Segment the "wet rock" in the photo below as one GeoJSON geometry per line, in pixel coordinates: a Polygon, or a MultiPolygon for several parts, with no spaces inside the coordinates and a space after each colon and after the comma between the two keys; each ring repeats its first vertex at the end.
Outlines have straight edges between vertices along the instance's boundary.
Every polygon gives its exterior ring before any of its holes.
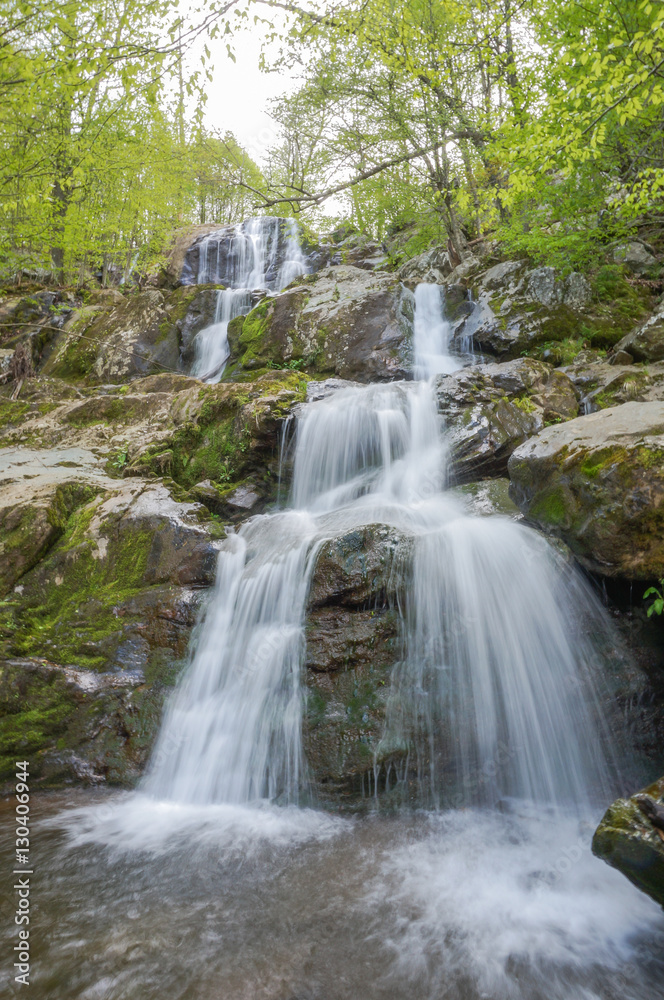
{"type": "Polygon", "coordinates": [[[456,332],[456,338],[462,340],[472,339],[480,348],[505,358],[517,356],[524,350],[545,340],[562,340],[580,324],[580,316],[591,300],[591,288],[585,277],[578,273],[573,273],[562,279],[553,267],[528,268],[525,261],[503,261],[473,279],[475,308],[456,332]]]}
{"type": "Polygon", "coordinates": [[[650,581],[664,576],[664,402],[629,403],[604,410],[541,431],[514,451],[508,465],[511,482],[511,495],[526,517],[564,540],[583,564],[596,573],[650,581]]]}
{"type": "Polygon", "coordinates": [[[592,846],[593,853],[621,872],[636,886],[664,907],[664,779],[660,779],[640,793],[627,799],[618,799],[607,810],[594,835],[592,846]]]}
{"type": "Polygon", "coordinates": [[[322,801],[361,803],[363,792],[367,797],[373,790],[375,772],[388,767],[394,754],[381,745],[392,670],[398,656],[398,620],[395,612],[383,607],[365,611],[334,606],[313,610],[308,615],[306,629],[306,702],[303,735],[304,748],[317,796],[322,801]]]}
{"type": "Polygon", "coordinates": [[[574,385],[581,409],[586,412],[592,412],[632,401],[643,402],[664,400],[664,365],[655,365],[644,367],[633,363],[630,356],[628,364],[618,362],[620,356],[616,355],[606,362],[596,359],[587,361],[577,358],[573,364],[560,369],[574,385]]]}
{"type": "Polygon", "coordinates": [[[450,472],[456,482],[468,482],[484,476],[499,476],[506,472],[509,457],[516,447],[549,423],[570,419],[578,415],[578,404],[574,387],[565,374],[532,359],[519,359],[508,363],[471,366],[451,375],[438,377],[436,388],[439,409],[448,427],[447,441],[450,451],[450,472]]]}
{"type": "Polygon", "coordinates": [[[370,272],[344,265],[325,269],[302,284],[263,301],[239,324],[229,331],[232,359],[237,358],[239,369],[249,371],[277,365],[304,366],[309,372],[366,382],[410,377],[412,326],[407,311],[412,312],[412,297],[393,275],[370,272]]]}
{"type": "Polygon", "coordinates": [[[509,494],[510,480],[506,477],[499,477],[465,484],[450,491],[450,496],[458,498],[463,504],[468,513],[477,516],[507,516],[515,520],[521,520],[523,516],[509,494]]]}
{"type": "Polygon", "coordinates": [[[655,362],[664,361],[664,301],[652,315],[616,344],[616,351],[626,352],[637,361],[655,362]]]}
{"type": "Polygon", "coordinates": [[[318,553],[310,587],[309,603],[312,608],[332,603],[348,606],[359,606],[369,601],[383,601],[395,596],[398,588],[403,585],[403,569],[410,556],[411,540],[408,535],[385,525],[375,524],[354,529],[325,543],[318,553]]]}

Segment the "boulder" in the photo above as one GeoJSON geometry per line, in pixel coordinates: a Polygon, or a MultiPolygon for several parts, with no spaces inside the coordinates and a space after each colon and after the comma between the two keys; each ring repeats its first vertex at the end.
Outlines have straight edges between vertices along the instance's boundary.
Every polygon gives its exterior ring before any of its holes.
{"type": "Polygon", "coordinates": [[[636,886],[664,907],[664,777],[630,798],[616,800],[606,812],[595,833],[592,844],[593,853],[621,872],[636,886]]]}
{"type": "Polygon", "coordinates": [[[508,463],[512,497],[527,518],[565,541],[584,566],[603,575],[650,581],[664,576],[664,402],[628,402],[620,406],[599,411],[541,431],[514,451],[508,463]]]}
{"type": "Polygon", "coordinates": [[[323,377],[335,375],[341,378],[369,382],[411,377],[411,367],[413,302],[411,293],[405,289],[394,275],[369,272],[353,266],[342,265],[325,269],[303,283],[276,296],[266,298],[246,317],[234,321],[228,330],[232,359],[237,361],[236,371],[248,371],[277,366],[303,367],[323,377]]]}
{"type": "Polygon", "coordinates": [[[196,288],[180,288],[173,292],[165,292],[155,289],[110,299],[106,297],[77,311],[69,318],[40,369],[40,374],[73,382],[84,380],[88,383],[121,383],[137,377],[162,372],[177,372],[181,370],[181,349],[183,329],[187,331],[188,343],[213,313],[214,290],[208,290],[208,295],[196,288]],[[194,310],[187,323],[189,309],[193,304],[194,310]]]}
{"type": "Polygon", "coordinates": [[[394,749],[381,745],[391,673],[399,652],[398,595],[407,584],[412,539],[388,525],[371,525],[351,530],[323,544],[318,553],[312,578],[306,622],[305,678],[307,694],[303,736],[305,752],[317,793],[321,799],[361,801],[363,794],[371,794],[378,772],[385,774],[396,759],[394,749]]]}
{"type": "Polygon", "coordinates": [[[479,477],[505,475],[509,457],[516,447],[550,423],[570,419],[578,415],[578,404],[573,385],[567,376],[544,363],[525,358],[501,364],[475,365],[437,379],[436,388],[439,409],[446,422],[451,477],[456,483],[471,482],[479,477]]]}
{"type": "Polygon", "coordinates": [[[616,351],[625,351],[637,361],[654,362],[664,361],[664,303],[663,301],[651,316],[623,338],[616,346],[616,351]]]}
{"type": "Polygon", "coordinates": [[[664,364],[656,364],[647,367],[635,364],[630,357],[627,363],[614,363],[617,354],[608,361],[597,359],[585,360],[581,355],[572,364],[559,369],[568,377],[575,387],[581,410],[588,413],[633,401],[637,402],[660,401],[664,400],[664,364]]]}
{"type": "Polygon", "coordinates": [[[647,275],[651,273],[653,268],[657,266],[658,261],[640,241],[631,241],[618,245],[613,252],[613,259],[616,263],[624,265],[630,272],[639,276],[647,275]]]}
{"type": "Polygon", "coordinates": [[[443,284],[447,276],[451,274],[453,267],[446,247],[439,246],[428,250],[406,262],[399,271],[399,277],[406,286],[413,289],[420,283],[443,284]]]}
{"type": "Polygon", "coordinates": [[[562,278],[553,267],[528,268],[526,261],[505,261],[493,266],[473,280],[475,308],[455,333],[458,340],[473,340],[481,349],[504,358],[514,357],[544,340],[561,340],[575,332],[580,323],[580,316],[591,301],[591,288],[586,278],[577,272],[562,278]]]}
{"type": "Polygon", "coordinates": [[[3,752],[0,767],[4,781],[10,776],[16,756],[30,754],[35,778],[49,783],[75,779],[131,784],[144,764],[158,727],[163,697],[184,663],[189,637],[197,619],[200,593],[215,581],[219,530],[199,505],[175,501],[163,482],[134,479],[96,484],[97,495],[90,499],[80,483],[56,490],[57,534],[36,564],[25,571],[1,605],[0,622],[0,701],[5,701],[5,716],[0,723],[3,752]]]}

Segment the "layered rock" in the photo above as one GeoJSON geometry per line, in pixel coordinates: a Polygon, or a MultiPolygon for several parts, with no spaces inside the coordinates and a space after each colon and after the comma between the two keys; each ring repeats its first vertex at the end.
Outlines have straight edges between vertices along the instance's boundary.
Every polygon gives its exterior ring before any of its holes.
{"type": "Polygon", "coordinates": [[[564,339],[580,325],[579,318],[591,300],[591,288],[585,277],[577,272],[562,278],[553,267],[529,268],[525,261],[505,261],[490,268],[473,281],[476,307],[456,334],[458,338],[471,339],[482,349],[504,358],[513,357],[543,341],[564,339]]]}
{"type": "Polygon", "coordinates": [[[578,404],[574,386],[565,374],[533,359],[520,359],[512,362],[471,366],[451,375],[439,377],[436,384],[439,411],[443,414],[448,430],[446,438],[450,453],[450,474],[456,482],[469,482],[483,477],[505,475],[507,462],[514,449],[549,423],[570,419],[578,415],[578,404]]]}
{"type": "Polygon", "coordinates": [[[331,375],[368,382],[410,377],[412,342],[412,297],[394,275],[369,272],[356,267],[343,265],[326,269],[279,295],[265,299],[246,317],[241,317],[231,323],[229,334],[232,358],[237,360],[237,370],[250,371],[277,366],[299,367],[323,377],[331,375]]]}
{"type": "Polygon", "coordinates": [[[639,403],[629,402],[621,406],[607,409],[541,431],[514,451],[508,463],[512,497],[529,520],[562,538],[585,567],[608,576],[621,576],[629,579],[654,580],[664,576],[664,402],[639,403]]]}
{"type": "Polygon", "coordinates": [[[653,314],[628,334],[616,345],[616,350],[626,352],[637,361],[650,362],[659,362],[664,361],[664,301],[653,314]]]}
{"type": "Polygon", "coordinates": [[[303,736],[306,755],[317,792],[322,799],[356,799],[375,790],[376,774],[384,774],[399,754],[382,744],[391,673],[399,653],[399,632],[396,605],[398,595],[407,584],[412,542],[408,536],[385,525],[374,525],[350,531],[328,542],[320,549],[313,575],[306,624],[306,671],[307,699],[303,736]]]}
{"type": "Polygon", "coordinates": [[[593,853],[621,872],[635,885],[664,907],[664,779],[660,779],[636,795],[626,799],[618,799],[609,807],[595,833],[592,845],[593,853]]]}

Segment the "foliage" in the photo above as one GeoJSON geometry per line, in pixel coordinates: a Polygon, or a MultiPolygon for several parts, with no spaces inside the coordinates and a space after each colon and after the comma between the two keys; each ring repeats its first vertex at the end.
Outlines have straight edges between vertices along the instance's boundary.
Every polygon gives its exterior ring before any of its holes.
{"type": "Polygon", "coordinates": [[[178,0],[67,0],[56,5],[45,0],[0,0],[0,98],[0,221],[0,268],[5,278],[24,270],[40,278],[53,271],[59,281],[85,282],[88,275],[98,273],[104,282],[125,280],[157,263],[173,228],[199,220],[227,222],[245,212],[249,198],[240,181],[260,189],[261,173],[229,134],[215,138],[203,128],[204,82],[211,78],[207,55],[198,70],[183,69],[187,43],[196,33],[178,14],[178,0]]]}
{"type": "Polygon", "coordinates": [[[660,615],[664,614],[664,579],[659,581],[661,590],[654,587],[649,588],[644,594],[644,599],[651,597],[656,598],[649,607],[647,613],[649,618],[654,614],[660,615]]]}

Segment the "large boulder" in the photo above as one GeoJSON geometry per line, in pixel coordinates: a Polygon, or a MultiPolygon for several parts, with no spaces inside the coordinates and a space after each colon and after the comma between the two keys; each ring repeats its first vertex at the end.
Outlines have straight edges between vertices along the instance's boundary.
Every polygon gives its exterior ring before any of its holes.
{"type": "Polygon", "coordinates": [[[602,410],[541,431],[514,451],[508,463],[512,497],[528,519],[567,542],[579,560],[591,570],[607,575],[643,580],[655,580],[664,576],[664,402],[633,403],[629,402],[618,407],[602,410]]]}
{"type": "Polygon", "coordinates": [[[181,350],[184,330],[188,347],[198,331],[214,319],[215,289],[209,289],[207,295],[198,288],[180,288],[173,292],[165,292],[155,289],[125,296],[114,290],[113,297],[97,296],[85,307],[73,313],[56,339],[40,370],[41,374],[74,382],[84,380],[88,383],[122,383],[134,378],[162,372],[177,372],[182,370],[181,350]]]}
{"type": "Polygon", "coordinates": [[[652,274],[658,263],[657,259],[641,241],[634,240],[618,245],[613,252],[613,258],[616,263],[624,265],[631,273],[641,276],[652,274]]]}
{"type": "Polygon", "coordinates": [[[577,393],[581,410],[588,413],[633,401],[637,402],[658,401],[664,400],[664,363],[645,366],[629,363],[630,359],[626,357],[627,364],[612,363],[591,356],[581,355],[571,364],[560,369],[572,382],[577,393]]]}
{"type": "Polygon", "coordinates": [[[664,907],[664,777],[631,798],[616,800],[606,812],[595,833],[592,844],[593,853],[621,872],[635,885],[664,907]]]}
{"type": "Polygon", "coordinates": [[[282,294],[264,299],[248,316],[234,321],[229,328],[229,339],[233,360],[237,360],[237,370],[249,371],[277,366],[303,367],[324,377],[334,375],[363,382],[382,381],[410,377],[411,369],[413,303],[411,294],[401,284],[396,276],[384,273],[374,273],[351,266],[329,267],[282,294]]]}
{"type": "Polygon", "coordinates": [[[388,770],[407,752],[382,745],[391,674],[399,652],[398,596],[407,584],[413,539],[386,525],[371,525],[346,532],[321,546],[313,574],[306,623],[306,653],[305,657],[307,696],[303,736],[305,754],[320,799],[356,801],[375,792],[378,774],[384,791],[388,770]]]}
{"type": "Polygon", "coordinates": [[[653,362],[664,361],[664,303],[663,301],[651,316],[623,338],[616,346],[616,350],[624,351],[631,355],[636,361],[653,362]]]}
{"type": "MultiPolygon", "coordinates": [[[[55,511],[55,535],[43,541],[40,561],[17,577],[0,610],[0,702],[5,710],[0,725],[0,777],[4,782],[11,776],[14,761],[29,754],[35,779],[50,783],[76,779],[130,784],[140,775],[158,728],[163,698],[183,665],[191,631],[196,622],[200,594],[215,581],[219,528],[201,506],[175,500],[164,482],[135,479],[99,482],[90,477],[86,491],[68,468],[69,478],[58,485],[51,510],[55,511]]],[[[34,493],[33,507],[42,499],[44,488],[33,481],[25,485],[24,510],[34,493]]]]}
{"type": "Polygon", "coordinates": [[[578,413],[578,404],[574,388],[567,376],[542,362],[526,358],[500,364],[475,365],[437,379],[436,388],[439,411],[443,414],[447,427],[446,441],[449,449],[450,473],[455,482],[469,482],[485,476],[500,476],[506,473],[508,460],[515,448],[548,424],[574,418],[578,413]]]}
{"type": "Polygon", "coordinates": [[[472,339],[481,349],[504,358],[514,357],[544,341],[561,340],[575,332],[580,324],[580,317],[592,298],[591,286],[583,275],[574,272],[563,279],[553,267],[530,268],[526,261],[505,261],[491,267],[473,281],[475,308],[456,332],[457,340],[472,339]]]}

